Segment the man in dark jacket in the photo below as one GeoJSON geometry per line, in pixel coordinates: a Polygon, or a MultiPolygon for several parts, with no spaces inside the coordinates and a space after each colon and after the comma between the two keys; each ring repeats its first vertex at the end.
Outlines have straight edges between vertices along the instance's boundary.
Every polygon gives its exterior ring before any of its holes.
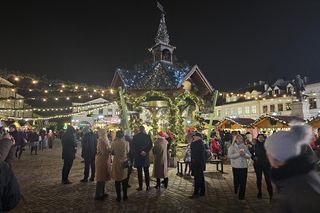
{"type": "Polygon", "coordinates": [[[30,152],[32,156],[33,151],[35,151],[35,155],[37,155],[37,153],[39,142],[39,134],[38,136],[37,131],[36,129],[32,129],[31,133],[29,135],[29,141],[31,149],[31,152],[30,152]]]}
{"type": "Polygon", "coordinates": [[[16,147],[16,151],[15,156],[19,159],[20,159],[23,151],[23,147],[25,143],[25,138],[24,140],[23,134],[22,132],[18,132],[16,126],[13,124],[9,126],[9,131],[12,137],[14,138],[16,147]]]}
{"type": "Polygon", "coordinates": [[[84,135],[82,141],[82,156],[84,160],[85,165],[84,174],[84,179],[81,180],[81,182],[87,182],[89,177],[89,171],[91,167],[91,174],[90,181],[94,181],[95,175],[95,159],[97,143],[97,137],[89,128],[85,128],[83,132],[84,132],[84,135]]]}
{"type": "Polygon", "coordinates": [[[142,173],[142,169],[144,170],[146,186],[146,188],[147,192],[150,188],[150,183],[149,168],[150,164],[149,153],[152,148],[152,141],[149,135],[147,134],[146,134],[144,126],[140,126],[139,131],[139,133],[134,136],[132,142],[132,150],[134,157],[134,164],[137,169],[138,173],[138,178],[139,186],[136,190],[140,191],[142,190],[143,180],[142,173]]]}
{"type": "Polygon", "coordinates": [[[72,126],[68,126],[66,131],[67,132],[63,134],[62,139],[62,158],[64,161],[64,163],[62,171],[62,184],[71,184],[71,183],[68,178],[70,171],[72,167],[73,161],[75,158],[76,147],[75,136],[75,130],[72,126]]]}
{"type": "Polygon", "coordinates": [[[194,190],[193,195],[190,197],[193,198],[200,196],[205,196],[205,185],[204,172],[206,168],[206,167],[205,146],[203,141],[202,140],[202,135],[198,132],[193,135],[193,141],[191,144],[191,162],[192,174],[194,177],[194,190]]]}

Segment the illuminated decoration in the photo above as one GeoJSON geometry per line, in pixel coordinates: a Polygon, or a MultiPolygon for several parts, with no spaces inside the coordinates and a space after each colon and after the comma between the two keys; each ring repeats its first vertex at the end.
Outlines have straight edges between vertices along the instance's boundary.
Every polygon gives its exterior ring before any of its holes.
{"type": "MultiPolygon", "coordinates": [[[[29,118],[24,118],[22,119],[35,120],[33,121],[42,120],[48,120],[57,119],[66,118],[81,114],[85,112],[87,113],[91,113],[96,110],[102,109],[110,105],[110,103],[106,104],[104,104],[99,107],[95,107],[94,109],[80,110],[80,111],[68,114],[57,115],[45,117],[29,118]]],[[[11,117],[11,116],[7,118],[10,119],[19,120],[22,118],[18,117],[11,117]]]]}
{"type": "Polygon", "coordinates": [[[231,117],[227,117],[223,119],[225,120],[220,121],[217,125],[218,128],[223,129],[231,129],[236,130],[243,129],[252,128],[252,124],[254,123],[254,120],[249,118],[241,118],[231,117]]]}
{"type": "Polygon", "coordinates": [[[252,126],[259,128],[272,128],[276,129],[283,128],[289,128],[289,124],[296,121],[299,122],[305,122],[304,120],[298,117],[294,116],[275,116],[273,115],[265,114],[261,116],[256,120],[252,123],[252,126]]]}

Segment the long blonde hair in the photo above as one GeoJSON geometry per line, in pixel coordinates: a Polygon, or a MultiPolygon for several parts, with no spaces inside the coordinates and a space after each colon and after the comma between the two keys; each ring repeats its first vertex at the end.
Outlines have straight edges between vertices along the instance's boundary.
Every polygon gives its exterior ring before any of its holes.
{"type": "Polygon", "coordinates": [[[107,146],[108,149],[110,147],[110,143],[108,138],[107,135],[107,131],[104,129],[98,129],[98,141],[100,141],[106,144],[107,146]]]}

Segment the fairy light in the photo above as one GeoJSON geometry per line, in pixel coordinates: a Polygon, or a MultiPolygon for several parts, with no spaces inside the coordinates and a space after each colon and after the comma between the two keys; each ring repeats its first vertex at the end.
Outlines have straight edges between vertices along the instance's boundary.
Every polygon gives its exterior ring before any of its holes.
{"type": "Polygon", "coordinates": [[[88,88],[83,88],[83,91],[86,91],[87,89],[88,88]]]}
{"type": "Polygon", "coordinates": [[[32,92],[34,90],[30,89],[29,88],[29,92],[32,92]]]}
{"type": "Polygon", "coordinates": [[[44,93],[48,93],[48,90],[44,90],[44,93]]]}
{"type": "Polygon", "coordinates": [[[63,93],[63,90],[60,90],[60,93],[63,93]]]}
{"type": "Polygon", "coordinates": [[[42,99],[44,103],[45,102],[48,100],[45,98],[42,99]]]}
{"type": "Polygon", "coordinates": [[[37,84],[39,82],[37,80],[33,80],[32,83],[33,84],[37,84]]]}
{"type": "Polygon", "coordinates": [[[113,94],[114,94],[114,93],[113,89],[110,89],[110,93],[113,94]]]}
{"type": "Polygon", "coordinates": [[[97,91],[95,88],[94,90],[95,94],[97,91]]]}
{"type": "Polygon", "coordinates": [[[60,98],[55,98],[56,101],[60,100],[58,99],[60,98]]]}
{"type": "Polygon", "coordinates": [[[19,81],[20,80],[19,77],[15,77],[14,79],[15,81],[19,81]]]}
{"type": "Polygon", "coordinates": [[[80,99],[83,97],[79,96],[77,97],[80,99]]]}
{"type": "Polygon", "coordinates": [[[75,90],[78,90],[78,86],[75,86],[75,90]]]}
{"type": "Polygon", "coordinates": [[[65,88],[65,85],[62,85],[62,88],[65,88]]]}
{"type": "Polygon", "coordinates": [[[70,98],[68,97],[66,97],[66,100],[70,100],[70,98]]]}

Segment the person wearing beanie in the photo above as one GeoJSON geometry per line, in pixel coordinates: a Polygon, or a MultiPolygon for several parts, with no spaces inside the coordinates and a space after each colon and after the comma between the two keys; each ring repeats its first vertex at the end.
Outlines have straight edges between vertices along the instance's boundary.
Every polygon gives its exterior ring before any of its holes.
{"type": "Polygon", "coordinates": [[[232,144],[229,148],[228,151],[228,157],[230,160],[233,173],[234,185],[234,190],[235,194],[238,194],[239,199],[241,202],[245,200],[245,194],[247,178],[248,169],[248,165],[247,160],[250,159],[251,155],[247,147],[244,143],[244,139],[242,135],[236,135],[232,144]]]}
{"type": "Polygon", "coordinates": [[[158,134],[152,150],[154,155],[154,159],[153,176],[157,179],[157,183],[155,187],[156,189],[160,189],[161,184],[160,179],[160,178],[164,178],[164,187],[167,188],[168,184],[168,167],[167,160],[168,162],[167,155],[167,148],[168,142],[165,138],[164,134],[161,130],[158,134]]]}
{"type": "Polygon", "coordinates": [[[262,174],[264,174],[265,181],[267,186],[267,190],[269,194],[269,198],[271,201],[273,194],[273,190],[271,182],[270,173],[270,171],[271,167],[267,157],[265,148],[264,146],[266,138],[264,134],[258,134],[257,137],[256,141],[252,147],[251,146],[250,150],[252,157],[251,157],[254,163],[253,164],[256,175],[257,181],[256,180],[258,191],[257,197],[260,199],[262,198],[262,174]]]}
{"type": "Polygon", "coordinates": [[[189,198],[195,198],[201,196],[205,196],[205,183],[204,172],[206,168],[205,146],[203,141],[202,138],[202,134],[198,132],[197,132],[192,136],[193,140],[190,145],[191,151],[191,162],[192,174],[194,177],[194,190],[193,195],[189,198]]]}
{"type": "Polygon", "coordinates": [[[284,213],[289,212],[291,213],[306,212],[310,213],[315,212],[319,212],[320,206],[320,176],[315,170],[314,154],[309,146],[312,136],[312,131],[309,125],[303,124],[294,124],[288,132],[280,131],[270,136],[266,141],[265,146],[268,158],[272,168],[271,171],[271,177],[277,188],[277,193],[271,204],[271,212],[275,213],[279,212],[284,213]]]}

